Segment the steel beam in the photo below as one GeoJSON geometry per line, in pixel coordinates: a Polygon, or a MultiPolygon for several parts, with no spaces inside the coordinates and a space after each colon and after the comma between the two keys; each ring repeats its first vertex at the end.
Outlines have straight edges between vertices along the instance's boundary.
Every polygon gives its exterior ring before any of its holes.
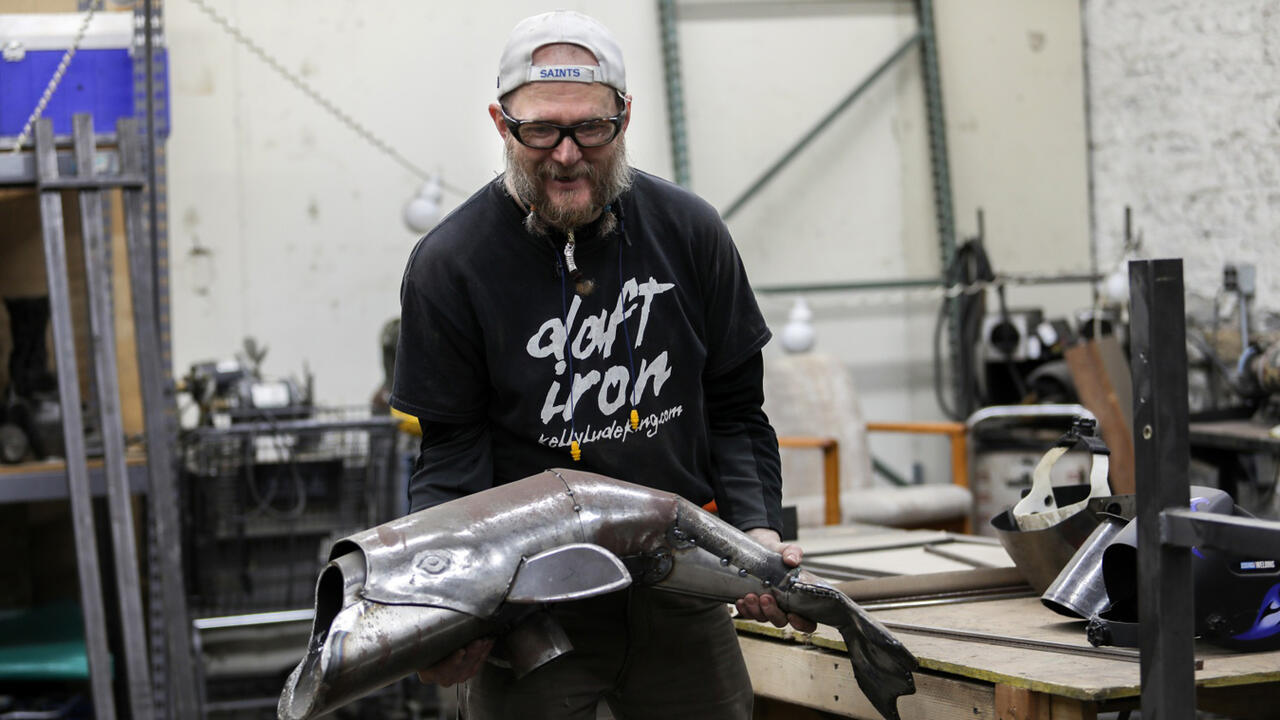
{"type": "MultiPolygon", "coordinates": [[[[130,273],[130,282],[144,418],[149,481],[150,523],[154,535],[156,572],[152,572],[153,584],[158,578],[158,600],[163,612],[153,614],[153,622],[164,623],[164,642],[152,648],[165,661],[152,663],[158,669],[156,681],[164,683],[163,693],[158,693],[168,717],[181,719],[201,717],[185,590],[174,443],[166,417],[173,398],[167,393],[169,372],[163,360],[160,322],[156,315],[152,236],[145,231],[143,190],[134,188],[123,191],[124,216],[130,273]]],[[[122,160],[126,173],[141,173],[143,146],[136,119],[122,119],[117,123],[122,160]]]]}
{"type": "Polygon", "coordinates": [[[686,124],[683,99],[684,95],[679,52],[676,0],[658,0],[658,7],[662,44],[669,130],[674,176],[677,183],[686,188],[690,186],[690,175],[686,124]]]}
{"type": "MultiPolygon", "coordinates": [[[[108,510],[123,653],[123,667],[131,717],[140,720],[149,720],[154,716],[141,596],[134,522],[125,456],[124,430],[120,404],[119,373],[116,358],[115,318],[112,297],[110,240],[105,223],[103,192],[98,189],[83,189],[78,193],[84,268],[89,301],[90,352],[103,446],[108,510]]],[[[73,119],[75,152],[80,180],[93,180],[95,145],[92,115],[76,114],[73,119]]],[[[45,183],[46,190],[57,185],[45,183]]]]}
{"type": "MultiPolygon", "coordinates": [[[[854,281],[823,283],[781,285],[765,285],[752,287],[755,292],[762,295],[788,293],[867,291],[877,291],[897,289],[934,288],[947,288],[946,281],[940,278],[907,278],[903,279],[854,281]]],[[[1013,285],[1038,285],[1084,283],[1093,283],[1102,279],[1101,276],[1086,274],[1065,274],[1049,276],[1017,275],[1000,275],[995,282],[1013,285]]]]}
{"type": "Polygon", "coordinates": [[[1184,508],[1166,510],[1161,514],[1160,527],[1160,541],[1166,545],[1182,548],[1211,548],[1239,554],[1246,554],[1259,557],[1280,557],[1280,522],[1270,520],[1197,512],[1184,508]]]}
{"type": "Polygon", "coordinates": [[[1192,575],[1189,549],[1161,544],[1161,511],[1188,508],[1189,499],[1188,385],[1185,340],[1185,303],[1181,260],[1145,260],[1130,262],[1131,326],[1131,358],[1134,392],[1135,469],[1138,503],[1138,565],[1141,668],[1141,700],[1143,716],[1171,720],[1194,718],[1195,712],[1192,575]]]}
{"type": "MultiPolygon", "coordinates": [[[[114,720],[116,713],[96,538],[88,477],[78,371],[71,313],[61,191],[40,189],[41,222],[60,404],[62,413],[66,472],[74,535],[81,609],[83,616],[94,716],[98,720],[114,720]]],[[[57,152],[54,146],[51,120],[42,117],[35,126],[37,180],[55,180],[58,176],[57,152]]]]}

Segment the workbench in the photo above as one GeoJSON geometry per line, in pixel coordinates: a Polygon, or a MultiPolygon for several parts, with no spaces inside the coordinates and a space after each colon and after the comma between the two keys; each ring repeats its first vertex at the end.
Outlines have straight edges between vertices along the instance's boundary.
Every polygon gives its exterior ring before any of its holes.
{"type": "MultiPolygon", "coordinates": [[[[1138,708],[1141,670],[1134,651],[1091,647],[1085,637],[1085,620],[1072,620],[1048,610],[1029,590],[1013,598],[1007,592],[992,599],[972,599],[875,610],[875,603],[864,603],[876,619],[886,624],[920,662],[914,695],[901,697],[898,708],[903,719],[1036,720],[1093,719],[1101,712],[1138,708]],[[1000,644],[975,638],[964,639],[893,629],[896,623],[1001,637],[1000,644]],[[1059,643],[1079,647],[1085,654],[1034,645],[1038,643],[1059,643]]],[[[879,716],[857,687],[842,638],[833,628],[821,626],[811,635],[738,619],[740,641],[764,717],[804,718],[806,707],[846,717],[878,720],[879,716]]],[[[1280,718],[1280,652],[1236,653],[1199,642],[1195,657],[1204,664],[1196,673],[1198,707],[1235,718],[1280,718]]],[[[894,545],[892,535],[854,531],[842,541],[856,549],[841,556],[834,553],[841,540],[835,535],[800,540],[802,547],[817,549],[814,562],[865,556],[855,564],[869,565],[890,546],[902,565],[903,545],[914,537],[907,533],[894,545]]]]}

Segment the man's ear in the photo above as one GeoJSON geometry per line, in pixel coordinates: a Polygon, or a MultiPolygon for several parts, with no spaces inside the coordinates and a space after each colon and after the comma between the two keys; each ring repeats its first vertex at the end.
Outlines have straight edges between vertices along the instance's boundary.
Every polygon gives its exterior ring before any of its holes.
{"type": "Polygon", "coordinates": [[[626,115],[623,122],[622,132],[625,132],[630,123],[632,112],[632,96],[628,93],[625,97],[626,107],[626,115]]]}
{"type": "Polygon", "coordinates": [[[509,130],[503,118],[500,104],[495,102],[489,105],[488,110],[494,124],[501,137],[505,140],[509,132],[509,130]]]}

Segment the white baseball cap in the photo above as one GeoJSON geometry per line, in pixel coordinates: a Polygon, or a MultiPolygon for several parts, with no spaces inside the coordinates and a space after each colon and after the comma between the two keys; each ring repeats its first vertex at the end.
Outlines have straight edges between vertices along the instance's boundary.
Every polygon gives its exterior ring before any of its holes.
{"type": "Polygon", "coordinates": [[[601,83],[614,88],[621,93],[626,93],[625,71],[621,49],[611,32],[595,19],[575,11],[559,10],[533,16],[523,20],[513,28],[500,59],[497,90],[498,99],[529,82],[547,81],[601,83]],[[547,45],[560,43],[578,45],[592,53],[599,65],[533,65],[532,56],[537,49],[547,45]]]}

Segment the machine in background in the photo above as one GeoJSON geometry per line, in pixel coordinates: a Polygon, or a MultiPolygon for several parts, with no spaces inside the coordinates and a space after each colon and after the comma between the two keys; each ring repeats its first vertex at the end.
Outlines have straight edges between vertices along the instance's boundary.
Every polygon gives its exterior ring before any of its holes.
{"type": "Polygon", "coordinates": [[[183,381],[182,389],[191,396],[199,410],[197,427],[222,427],[245,422],[266,422],[303,419],[313,416],[314,377],[306,371],[302,383],[292,378],[268,379],[263,377],[260,367],[268,352],[267,346],[260,346],[253,337],[244,339],[243,351],[230,360],[201,362],[193,365],[183,381]]]}

